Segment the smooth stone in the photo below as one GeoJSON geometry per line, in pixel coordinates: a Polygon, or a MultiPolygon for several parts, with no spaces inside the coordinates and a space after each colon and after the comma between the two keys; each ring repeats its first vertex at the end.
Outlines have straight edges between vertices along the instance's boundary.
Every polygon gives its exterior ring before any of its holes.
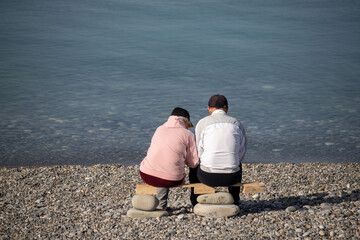
{"type": "Polygon", "coordinates": [[[195,214],[202,216],[214,217],[216,218],[223,217],[227,217],[234,216],[238,214],[240,210],[238,206],[233,204],[222,205],[218,204],[203,204],[199,203],[195,205],[194,210],[193,210],[195,214]]]}
{"type": "Polygon", "coordinates": [[[161,210],[151,211],[146,211],[140,210],[133,208],[132,208],[128,210],[127,215],[128,217],[133,218],[137,218],[141,219],[146,218],[155,218],[159,217],[168,216],[168,212],[166,211],[161,210]]]}
{"type": "Polygon", "coordinates": [[[324,225],[319,225],[318,228],[322,230],[326,228],[325,227],[324,225]]]}
{"type": "Polygon", "coordinates": [[[287,207],[285,211],[288,212],[295,212],[297,210],[296,207],[292,206],[288,206],[290,207],[287,207]]]}
{"type": "Polygon", "coordinates": [[[260,196],[259,194],[255,194],[251,197],[255,200],[257,200],[261,197],[260,196]]]}
{"type": "Polygon", "coordinates": [[[233,204],[234,202],[234,200],[231,194],[226,192],[217,192],[219,193],[208,194],[204,194],[197,197],[197,201],[200,203],[205,204],[233,204]]]}
{"type": "Polygon", "coordinates": [[[132,199],[132,206],[136,209],[146,211],[151,211],[155,210],[159,203],[158,199],[154,196],[150,195],[134,195],[132,199]]]}
{"type": "Polygon", "coordinates": [[[311,214],[314,214],[316,212],[312,209],[310,209],[307,211],[311,214]]]}

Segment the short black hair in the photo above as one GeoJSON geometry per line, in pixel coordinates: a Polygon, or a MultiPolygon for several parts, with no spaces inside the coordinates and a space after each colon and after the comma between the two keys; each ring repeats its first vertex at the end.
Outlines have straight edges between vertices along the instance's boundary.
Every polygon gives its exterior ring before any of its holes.
{"type": "Polygon", "coordinates": [[[218,94],[211,96],[208,103],[208,106],[214,108],[224,108],[228,107],[228,102],[225,96],[218,94]]]}

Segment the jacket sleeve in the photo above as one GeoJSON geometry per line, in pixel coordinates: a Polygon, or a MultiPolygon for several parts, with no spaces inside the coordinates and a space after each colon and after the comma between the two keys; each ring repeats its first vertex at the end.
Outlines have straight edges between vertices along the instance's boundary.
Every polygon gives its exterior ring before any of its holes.
{"type": "Polygon", "coordinates": [[[199,160],[196,147],[196,143],[194,137],[194,135],[190,132],[188,139],[188,141],[187,152],[185,161],[187,166],[191,168],[195,168],[199,163],[199,160]]]}
{"type": "Polygon", "coordinates": [[[200,158],[203,152],[203,148],[202,143],[203,139],[201,139],[201,133],[203,128],[202,125],[203,125],[201,119],[196,126],[195,130],[196,142],[197,149],[199,158],[200,158]]]}
{"type": "Polygon", "coordinates": [[[239,157],[240,158],[239,161],[241,162],[243,160],[246,153],[247,147],[247,138],[244,127],[243,126],[240,122],[238,124],[241,136],[242,136],[241,143],[240,142],[239,157]]]}

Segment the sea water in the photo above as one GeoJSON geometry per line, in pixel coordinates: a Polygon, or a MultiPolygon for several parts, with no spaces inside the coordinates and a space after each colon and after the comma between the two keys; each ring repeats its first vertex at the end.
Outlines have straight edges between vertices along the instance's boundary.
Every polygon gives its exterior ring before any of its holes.
{"type": "Polygon", "coordinates": [[[184,0],[180,1],[158,0],[151,1],[135,0],[39,0],[25,1],[1,0],[0,5],[0,166],[10,166],[117,163],[127,165],[139,163],[145,155],[153,134],[157,127],[166,121],[173,108],[178,106],[188,109],[194,124],[207,114],[207,101],[212,94],[223,94],[229,99],[229,115],[239,119],[245,127],[248,138],[248,149],[245,162],[267,163],[290,162],[360,162],[360,2],[351,0],[338,1],[326,0],[273,0],[215,1],[184,0]]]}

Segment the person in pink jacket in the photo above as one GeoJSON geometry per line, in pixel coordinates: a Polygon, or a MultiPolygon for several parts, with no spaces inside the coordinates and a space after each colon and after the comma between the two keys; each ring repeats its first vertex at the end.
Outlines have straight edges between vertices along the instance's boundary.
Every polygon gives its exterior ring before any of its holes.
{"type": "Polygon", "coordinates": [[[172,112],[166,123],[157,128],[152,138],[150,146],[147,152],[147,155],[140,164],[140,175],[144,182],[152,186],[157,187],[157,197],[159,201],[158,209],[166,210],[169,187],[177,186],[185,183],[185,179],[186,175],[185,170],[185,164],[191,168],[195,168],[199,163],[199,161],[194,134],[187,129],[193,126],[190,120],[190,115],[188,111],[182,108],[175,107],[172,112]]]}

